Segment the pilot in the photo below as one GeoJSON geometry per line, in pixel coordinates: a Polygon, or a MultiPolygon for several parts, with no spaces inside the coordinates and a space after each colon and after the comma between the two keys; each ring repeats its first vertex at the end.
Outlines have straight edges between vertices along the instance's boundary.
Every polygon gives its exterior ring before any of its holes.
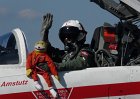
{"type": "Polygon", "coordinates": [[[51,81],[51,77],[50,73],[52,73],[57,80],[59,80],[58,73],[56,69],[56,67],[52,60],[45,52],[47,49],[47,43],[43,41],[39,41],[35,44],[35,48],[34,51],[33,51],[29,54],[27,58],[26,69],[26,74],[29,78],[30,76],[34,81],[34,82],[36,89],[41,90],[42,90],[42,86],[40,85],[38,81],[38,77],[37,74],[38,74],[42,75],[48,85],[50,92],[53,95],[51,96],[57,97],[57,93],[56,92],[53,88],[52,82],[51,81]]]}
{"type": "MultiPolygon", "coordinates": [[[[80,22],[77,20],[69,20],[65,22],[64,23],[60,29],[59,32],[59,37],[62,42],[64,45],[64,50],[60,50],[51,46],[51,43],[49,46],[49,50],[48,48],[47,53],[49,53],[53,60],[57,65],[57,69],[61,71],[64,70],[64,71],[69,70],[77,70],[95,66],[94,57],[94,52],[89,46],[89,44],[85,44],[86,39],[86,35],[87,33],[80,22]]],[[[49,13],[45,15],[44,18],[42,26],[41,33],[43,36],[43,41],[48,42],[48,37],[49,29],[50,29],[52,24],[53,16],[53,15],[49,13]]]]}

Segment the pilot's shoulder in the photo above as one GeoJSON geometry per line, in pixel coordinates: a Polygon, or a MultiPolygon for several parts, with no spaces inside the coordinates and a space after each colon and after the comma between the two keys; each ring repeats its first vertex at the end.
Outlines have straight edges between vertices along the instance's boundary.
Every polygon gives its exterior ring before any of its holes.
{"type": "Polygon", "coordinates": [[[90,47],[87,43],[80,51],[79,53],[81,57],[82,54],[82,56],[86,56],[86,57],[92,54],[94,55],[94,50],[90,48],[90,47]]]}

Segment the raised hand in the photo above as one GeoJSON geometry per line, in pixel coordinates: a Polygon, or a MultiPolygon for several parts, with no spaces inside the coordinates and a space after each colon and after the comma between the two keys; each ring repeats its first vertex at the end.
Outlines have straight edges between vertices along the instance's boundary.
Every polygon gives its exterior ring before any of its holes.
{"type": "Polygon", "coordinates": [[[53,15],[51,13],[47,13],[47,14],[43,16],[43,20],[41,30],[40,34],[41,32],[41,35],[44,35],[46,32],[47,34],[52,25],[53,19],[53,15]]]}

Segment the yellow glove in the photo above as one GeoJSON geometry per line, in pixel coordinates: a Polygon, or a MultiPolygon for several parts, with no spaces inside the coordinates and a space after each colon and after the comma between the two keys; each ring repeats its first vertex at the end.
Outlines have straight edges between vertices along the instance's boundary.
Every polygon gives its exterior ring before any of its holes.
{"type": "Polygon", "coordinates": [[[58,75],[53,76],[59,81],[60,81],[60,79],[58,75]]]}
{"type": "Polygon", "coordinates": [[[30,77],[29,76],[31,75],[32,71],[31,69],[27,69],[26,72],[26,76],[30,77]]]}

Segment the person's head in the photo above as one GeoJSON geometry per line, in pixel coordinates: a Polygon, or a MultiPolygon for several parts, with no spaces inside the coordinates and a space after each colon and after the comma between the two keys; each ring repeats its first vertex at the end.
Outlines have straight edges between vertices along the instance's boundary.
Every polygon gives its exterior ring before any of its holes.
{"type": "Polygon", "coordinates": [[[81,44],[85,44],[84,43],[86,39],[86,35],[87,33],[84,29],[81,23],[77,20],[69,20],[65,22],[64,23],[60,29],[59,32],[59,36],[60,40],[64,43],[65,46],[67,43],[77,43],[77,42],[81,44]]]}
{"type": "Polygon", "coordinates": [[[35,52],[37,52],[41,53],[46,52],[47,48],[47,46],[46,42],[45,42],[41,40],[37,42],[36,41],[34,48],[35,52]]]}

